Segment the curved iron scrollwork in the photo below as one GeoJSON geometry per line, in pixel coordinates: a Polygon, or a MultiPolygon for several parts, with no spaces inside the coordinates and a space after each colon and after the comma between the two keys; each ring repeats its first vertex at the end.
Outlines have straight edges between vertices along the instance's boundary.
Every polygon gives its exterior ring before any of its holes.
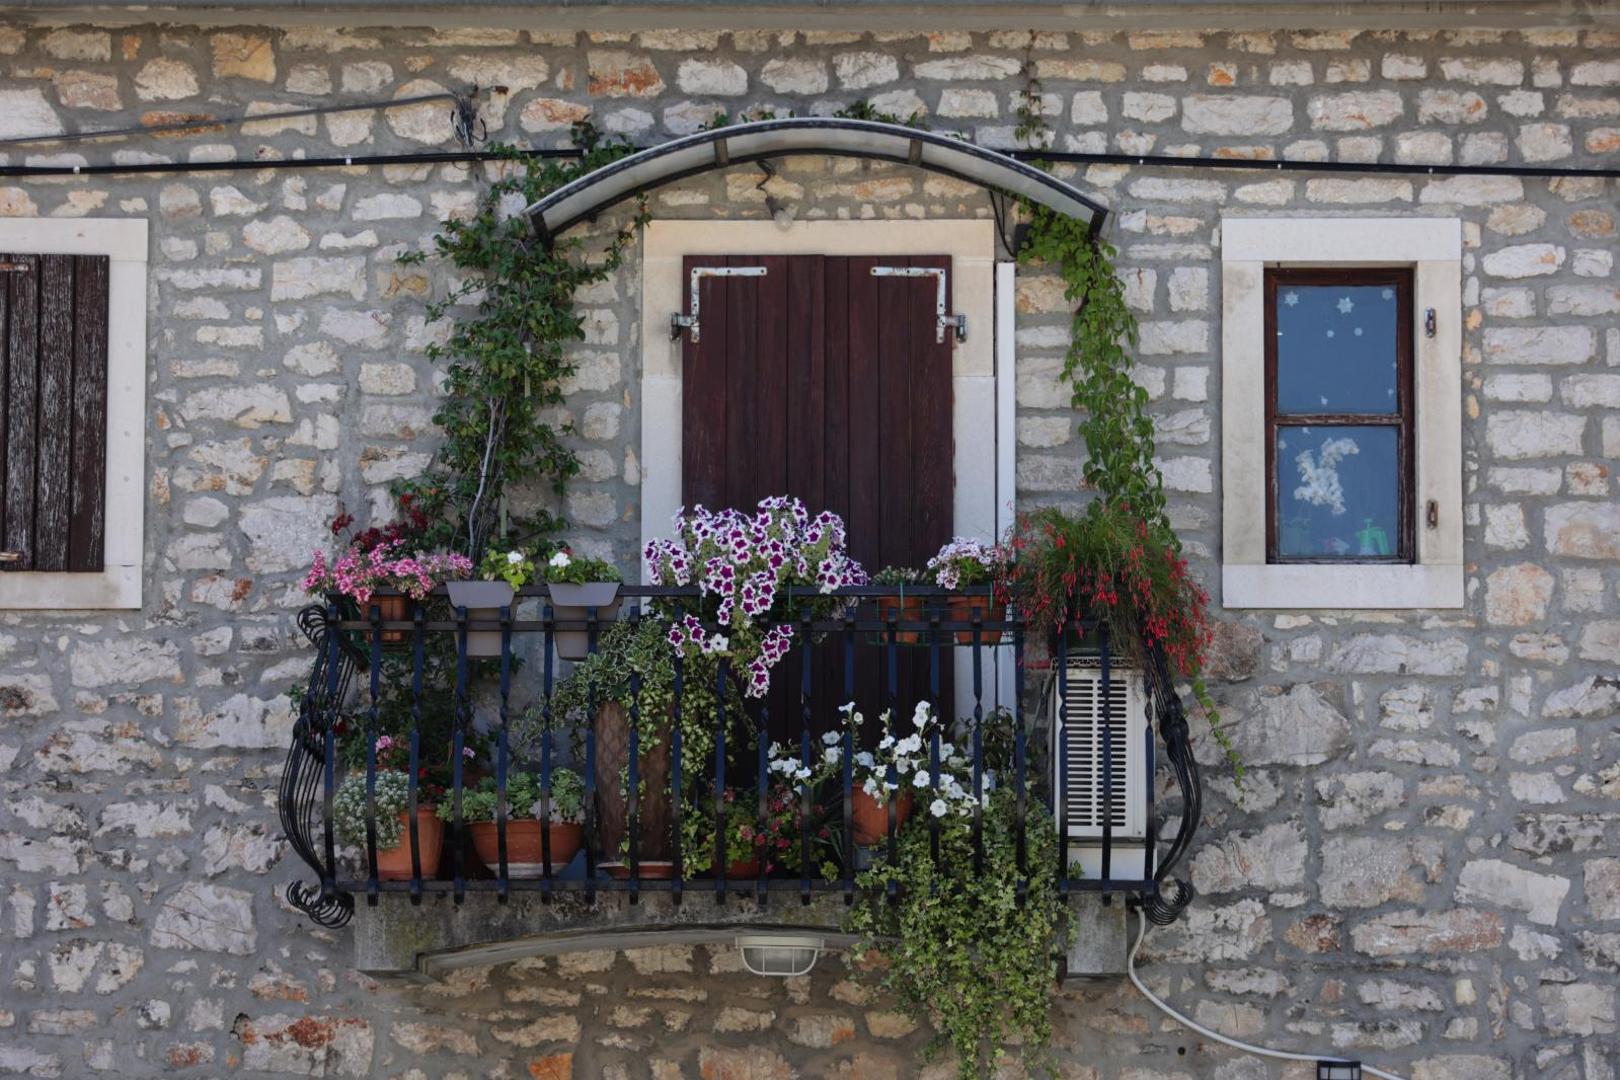
{"type": "Polygon", "coordinates": [[[1162,651],[1156,651],[1147,666],[1146,679],[1150,720],[1156,723],[1167,761],[1182,796],[1182,816],[1178,832],[1160,859],[1153,876],[1157,889],[1141,898],[1142,914],[1155,925],[1167,926],[1176,921],[1197,896],[1191,881],[1171,875],[1187,853],[1201,820],[1202,792],[1200,772],[1192,753],[1189,726],[1181,699],[1162,651]]]}
{"type": "Polygon", "coordinates": [[[295,852],[319,877],[318,887],[295,881],[285,891],[287,902],[323,927],[336,928],[346,925],[353,913],[353,896],[336,888],[337,870],[329,843],[319,846],[317,839],[329,827],[321,794],[327,731],[339,721],[340,707],[356,669],[358,652],[332,624],[332,614],[322,605],[312,605],[301,610],[296,619],[300,630],[316,648],[316,657],[307,686],[299,702],[298,717],[279,785],[278,802],[282,828],[295,852]]]}

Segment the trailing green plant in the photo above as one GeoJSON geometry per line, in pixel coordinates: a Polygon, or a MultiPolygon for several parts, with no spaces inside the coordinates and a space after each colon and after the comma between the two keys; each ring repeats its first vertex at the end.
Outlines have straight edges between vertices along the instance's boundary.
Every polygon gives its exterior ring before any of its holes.
{"type": "MultiPolygon", "coordinates": [[[[559,496],[580,465],[564,438],[570,428],[552,425],[547,410],[562,403],[561,381],[574,370],[567,346],[584,338],[583,321],[574,304],[580,289],[603,281],[619,268],[645,215],[645,207],[599,251],[581,254],[585,243],[576,236],[545,244],[512,205],[529,205],[564,184],[634,151],[625,138],[604,138],[586,121],[574,125],[572,137],[581,154],[571,159],[543,158],[503,144],[493,147],[502,159],[491,169],[497,174],[471,216],[448,220],[428,251],[407,253],[402,262],[421,263],[431,256],[450,264],[452,285],[446,294],[427,306],[429,319],[452,321],[447,340],[428,349],[430,359],[446,361],[443,401],[433,419],[444,435],[426,475],[396,484],[396,494],[410,494],[430,519],[425,541],[429,547],[453,547],[477,562],[506,515],[506,493],[515,485],[539,481],[559,496]]],[[[521,538],[555,531],[563,522],[542,509],[512,522],[521,538]]]]}
{"type": "MultiPolygon", "coordinates": [[[[550,704],[554,724],[576,731],[594,722],[590,710],[607,702],[618,703],[628,711],[635,702],[641,754],[651,753],[671,732],[671,716],[676,702],[675,685],[677,662],[681,665],[682,688],[680,697],[683,760],[708,763],[714,752],[718,711],[717,660],[699,655],[681,661],[668,642],[669,624],[651,616],[636,620],[618,620],[599,634],[596,651],[580,662],[558,685],[550,704]]],[[[514,743],[538,748],[543,709],[533,707],[514,727],[514,743]]],[[[743,715],[740,698],[731,686],[726,687],[726,717],[740,728],[743,715]]],[[[687,776],[697,783],[703,770],[691,767],[687,776]]],[[[729,730],[728,743],[735,745],[729,730]]]]}
{"type": "MultiPolygon", "coordinates": [[[[1189,576],[1180,539],[1169,519],[1162,476],[1157,465],[1149,393],[1131,377],[1140,330],[1114,266],[1115,248],[1094,234],[1090,223],[1025,200],[1021,206],[1030,222],[1019,262],[1041,262],[1055,269],[1065,284],[1065,298],[1074,305],[1069,344],[1059,376],[1069,387],[1087,452],[1081,479],[1096,495],[1077,520],[1059,510],[1042,511],[1042,521],[1020,523],[1023,544],[1017,558],[1041,560],[1039,569],[1012,570],[1012,598],[1038,621],[1067,621],[1080,609],[1114,619],[1117,635],[1164,645],[1207,717],[1211,731],[1241,779],[1242,765],[1203,678],[1204,654],[1211,635],[1207,592],[1189,576]],[[1148,587],[1145,594],[1115,589],[1122,576],[1148,587]],[[1081,540],[1080,550],[1062,544],[1081,540]]],[[[1032,146],[1048,130],[1036,107],[1020,112],[1020,135],[1032,146]]],[[[1038,82],[1031,77],[1031,92],[1038,93],[1038,82]]]]}
{"type": "Polygon", "coordinates": [[[899,832],[895,862],[883,858],[859,875],[860,893],[847,925],[863,939],[854,947],[857,961],[874,951],[883,957],[875,976],[913,1018],[930,1021],[939,1034],[930,1051],[949,1045],[956,1054],[958,1075],[966,1080],[997,1075],[1008,1044],[1020,1044],[1027,1056],[1040,1057],[1051,1037],[1050,998],[1057,974],[1055,951],[1068,937],[1068,909],[1059,896],[1056,883],[1056,829],[1040,801],[1031,799],[1026,806],[1026,858],[1022,872],[1018,863],[1015,796],[1011,785],[993,790],[982,817],[983,868],[975,874],[973,817],[957,814],[913,816],[899,832]],[[891,903],[885,891],[891,879],[901,887],[898,900],[891,903]],[[939,851],[935,859],[930,822],[938,825],[939,851]],[[1017,892],[1020,879],[1028,884],[1022,903],[1017,892]]]}

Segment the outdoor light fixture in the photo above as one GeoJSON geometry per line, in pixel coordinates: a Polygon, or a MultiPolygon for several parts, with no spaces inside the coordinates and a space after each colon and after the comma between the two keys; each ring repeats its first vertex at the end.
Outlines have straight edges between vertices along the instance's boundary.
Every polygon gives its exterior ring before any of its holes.
{"type": "Polygon", "coordinates": [[[1317,1080],[1362,1080],[1363,1072],[1359,1061],[1317,1061],[1317,1080]]]}
{"type": "MultiPolygon", "coordinates": [[[[560,187],[529,207],[526,211],[538,235],[548,244],[571,226],[594,217],[610,206],[659,186],[716,169],[796,155],[830,155],[890,161],[944,174],[1041,205],[1099,228],[1107,211],[1072,185],[1012,157],[948,135],[892,123],[829,117],[793,117],[738,124],[695,133],[617,160],[560,187]]],[[[791,209],[767,204],[778,224],[791,209]]]]}
{"type": "Polygon", "coordinates": [[[735,941],[746,969],[757,976],[792,977],[808,974],[814,967],[825,945],[825,939],[817,937],[774,934],[737,935],[735,941]]]}

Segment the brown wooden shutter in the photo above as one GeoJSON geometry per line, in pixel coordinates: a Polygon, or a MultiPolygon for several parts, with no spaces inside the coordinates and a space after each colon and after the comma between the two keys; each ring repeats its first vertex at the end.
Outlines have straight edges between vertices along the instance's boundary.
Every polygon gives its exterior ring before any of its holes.
{"type": "MultiPolygon", "coordinates": [[[[873,267],[937,268],[949,272],[947,256],[741,256],[687,256],[683,268],[683,299],[688,297],[693,269],[766,267],[766,275],[700,278],[700,340],[684,336],[682,502],[751,510],[760,498],[787,493],[802,499],[812,513],[831,509],[848,523],[850,552],[871,572],[889,565],[921,568],[951,536],[954,486],[951,336],[936,333],[937,279],[872,275],[873,267]]],[[[777,671],[767,705],[772,738],[797,738],[802,655],[796,652],[777,671]]],[[[929,684],[929,658],[925,650],[901,650],[897,673],[898,700],[909,704],[925,697],[929,684]]],[[[815,700],[832,703],[843,693],[841,649],[831,642],[817,652],[815,700]]],[[[856,651],[856,700],[882,702],[886,683],[877,649],[856,651]]],[[[941,705],[950,713],[952,677],[948,662],[940,673],[941,705]]],[[[812,718],[818,732],[837,720],[831,712],[812,718]]]]}
{"type": "Polygon", "coordinates": [[[17,556],[0,562],[0,570],[101,572],[103,565],[107,399],[108,259],[104,256],[6,254],[0,260],[0,382],[0,550],[17,556]]]}

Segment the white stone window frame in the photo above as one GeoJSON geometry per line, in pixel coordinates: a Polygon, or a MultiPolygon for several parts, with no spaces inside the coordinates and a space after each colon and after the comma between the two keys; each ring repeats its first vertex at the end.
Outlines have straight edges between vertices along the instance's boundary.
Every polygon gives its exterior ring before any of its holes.
{"type": "Polygon", "coordinates": [[[56,255],[101,255],[109,258],[107,412],[103,570],[99,572],[16,571],[0,573],[0,610],[102,610],[139,609],[142,605],[145,474],[145,405],[147,330],[148,221],[135,218],[24,219],[0,219],[0,251],[56,255]]]}
{"type": "Polygon", "coordinates": [[[1458,218],[1222,217],[1222,605],[1229,609],[1388,609],[1461,608],[1464,603],[1462,492],[1462,228],[1458,218]],[[1264,278],[1267,268],[1407,267],[1413,269],[1415,448],[1415,561],[1410,564],[1271,564],[1267,562],[1266,530],[1264,278]],[[1435,311],[1434,337],[1425,333],[1425,312],[1435,311]],[[1429,505],[1438,511],[1434,525],[1429,524],[1429,505]]]}

